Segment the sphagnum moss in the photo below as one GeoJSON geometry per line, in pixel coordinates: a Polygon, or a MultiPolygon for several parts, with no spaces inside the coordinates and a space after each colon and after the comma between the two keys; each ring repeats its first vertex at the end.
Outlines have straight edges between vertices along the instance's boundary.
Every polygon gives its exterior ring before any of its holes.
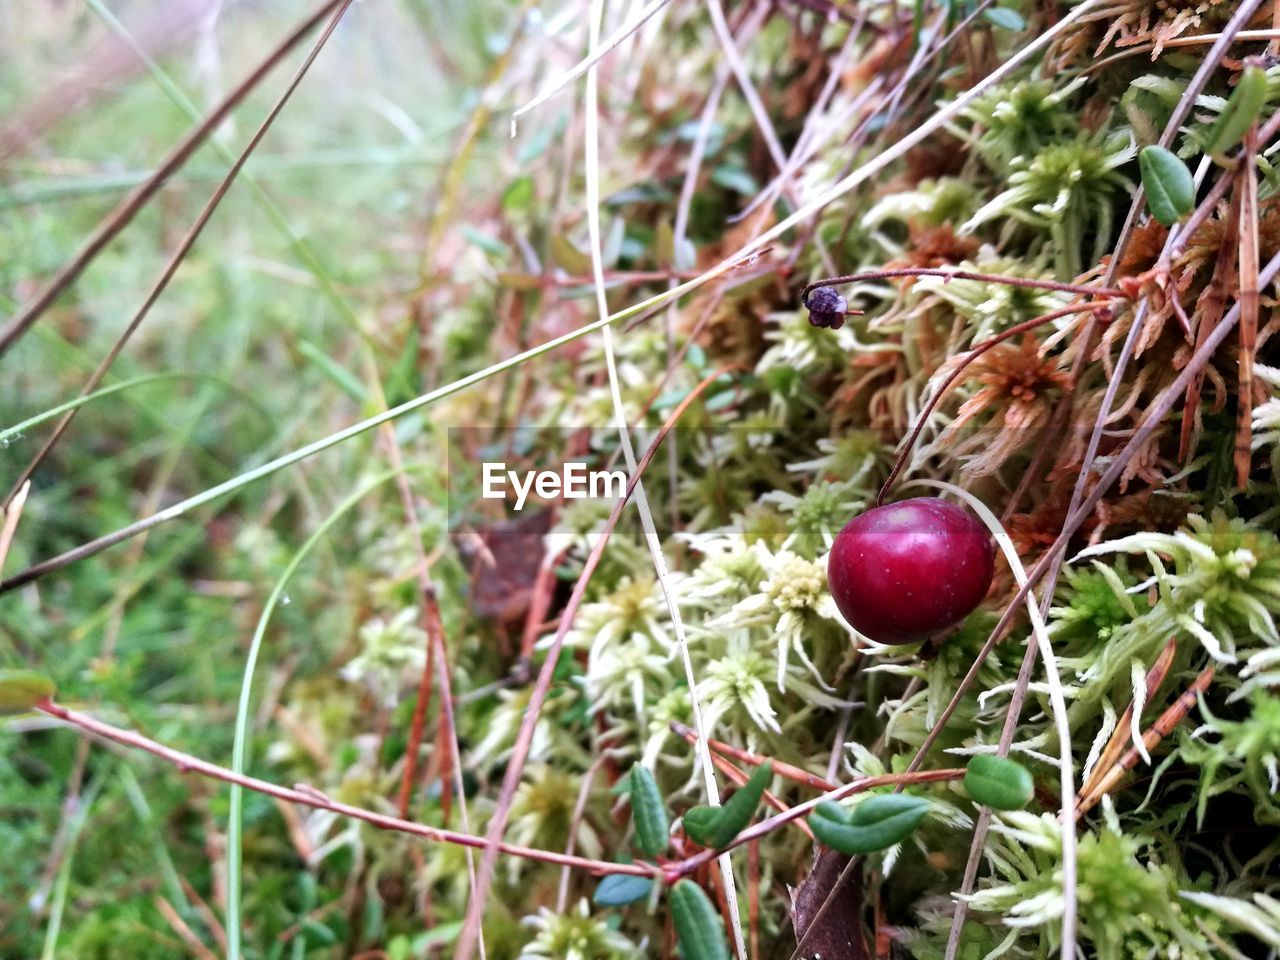
{"type": "MultiPolygon", "coordinates": [[[[1099,310],[1036,327],[970,365],[924,426],[906,473],[967,485],[1001,517],[1031,567],[1061,529],[1079,476],[1087,493],[1129,438],[1149,428],[1141,453],[1083,522],[1049,606],[1049,633],[1065,677],[1076,764],[1101,762],[1112,730],[1129,771],[1079,822],[1078,888],[1065,891],[1054,733],[1038,672],[1005,741],[1035,779],[1031,810],[1000,813],[978,852],[967,920],[948,948],[975,809],[958,787],[912,786],[931,803],[916,835],[857,867],[864,920],[894,956],[1039,958],[1057,952],[1069,901],[1078,906],[1077,955],[1093,958],[1268,956],[1279,950],[1280,700],[1280,569],[1274,289],[1261,291],[1249,485],[1231,485],[1239,379],[1232,337],[1205,368],[1184,458],[1178,420],[1143,426],[1147,411],[1241,294],[1239,188],[1228,184],[1161,269],[1168,229],[1145,219],[1117,250],[1138,177],[1137,150],[1156,138],[1231,4],[1104,1],[1062,34],[1050,51],[950,116],[944,131],[713,286],[616,336],[619,389],[628,420],[652,428],[707,374],[724,365],[725,385],[704,395],[645,480],[653,513],[662,519],[696,687],[686,687],[672,620],[642,540],[618,533],[586,588],[513,797],[507,841],[619,863],[630,854],[615,789],[633,761],[650,768],[674,816],[703,802],[687,736],[695,693],[727,787],[763,757],[819,780],[901,775],[932,730],[1012,592],[1008,574],[939,647],[870,648],[841,619],[828,586],[831,547],[844,522],[870,505],[934,387],[983,340],[1084,298],[1026,281],[1129,282],[1098,334],[1099,310]],[[806,280],[884,266],[968,269],[1009,282],[901,276],[823,290],[817,327],[796,294],[806,280]],[[1142,732],[1212,663],[1216,674],[1182,721],[1139,749],[1119,719],[1135,701],[1142,732]],[[1083,452],[1110,382],[1118,389],[1093,462],[1083,452]],[[1159,684],[1143,683],[1172,638],[1175,647],[1159,684]],[[1097,75],[1090,57],[1141,47],[1097,75]],[[1132,330],[1137,350],[1119,375],[1116,360],[1132,330]],[[1171,298],[1193,325],[1189,344],[1171,298]]],[[[759,145],[773,135],[795,156],[785,203],[802,203],[936,114],[998,61],[1050,27],[1045,8],[1025,7],[1025,34],[980,17],[945,49],[902,8],[787,3],[729,15],[773,129],[767,136],[732,91],[702,113],[725,57],[699,8],[671,6],[649,36],[602,61],[605,286],[615,308],[638,301],[761,234],[772,211],[726,222],[778,170],[759,145]],[[693,248],[676,256],[675,222],[693,248]]],[[[318,419],[355,420],[353,374],[339,397],[316,392],[338,374],[301,367],[305,339],[344,370],[360,340],[372,340],[384,392],[408,398],[593,320],[582,235],[573,96],[547,104],[514,146],[485,132],[494,99],[481,93],[463,150],[476,181],[440,205],[457,213],[424,276],[415,277],[421,178],[383,190],[366,168],[346,179],[361,199],[309,214],[367,302],[368,330],[331,331],[304,290],[260,288],[258,272],[292,278],[283,251],[228,233],[253,270],[194,253],[190,313],[221,327],[148,332],[138,362],[209,363],[215,373],[252,376],[290,439],[318,419]],[[267,317],[272,337],[237,318],[267,317]]],[[[350,444],[331,451],[323,469],[211,519],[208,552],[160,544],[173,568],[81,566],[2,612],[7,658],[52,672],[66,696],[119,706],[161,739],[192,739],[211,757],[228,751],[216,705],[228,702],[247,603],[373,454],[350,444]],[[105,621],[116,649],[99,660],[87,641],[105,621]]],[[[406,541],[402,502],[377,498],[296,591],[271,660],[273,717],[259,774],[378,810],[395,793],[428,647],[418,620],[417,545],[406,541]]],[[[564,504],[546,538],[541,618],[513,631],[471,605],[484,565],[460,563],[446,490],[436,425],[406,417],[399,433],[442,611],[455,726],[434,689],[412,817],[453,826],[464,800],[477,833],[494,814],[550,631],[595,542],[608,505],[564,504]],[[450,735],[460,736],[463,796],[454,795],[450,735]]],[[[251,797],[245,815],[244,941],[253,956],[421,956],[455,938],[466,909],[467,861],[459,849],[345,824],[326,809],[282,815],[251,797]]],[[[129,407],[104,408],[93,439],[66,439],[27,506],[13,557],[34,561],[101,532],[77,505],[87,496],[112,528],[134,516],[137,482],[158,502],[213,486],[227,462],[257,462],[279,451],[225,410],[174,447],[172,474],[120,479],[160,436],[139,431],[129,407]]],[[[672,955],[666,905],[590,906],[591,877],[515,859],[498,874],[485,930],[488,956],[576,960],[672,955]]],[[[179,930],[154,903],[152,866],[135,864],[110,826],[124,788],[105,782],[86,826],[50,940],[65,957],[158,956],[179,930]]],[[[613,412],[600,353],[584,340],[440,403],[438,422],[605,425],[613,412]]],[[[463,88],[499,62],[497,91],[532,95],[576,19],[514,35],[508,9],[494,3],[443,33],[431,4],[415,15],[463,88]]],[[[39,810],[39,825],[3,839],[27,889],[0,902],[45,904],[52,890],[35,867],[53,843],[63,789],[85,762],[16,724],[0,806],[39,810]]],[[[733,856],[749,943],[763,955],[789,949],[790,888],[805,881],[813,845],[801,829],[784,825],[733,856]]],[[[220,803],[160,770],[140,769],[153,840],[202,899],[218,903],[216,849],[220,803]]],[[[1016,620],[922,762],[925,774],[998,745],[1029,633],[1016,620]]],[[[49,376],[17,375],[23,408],[55,405],[76,351],[100,346],[72,328],[96,323],[104,292],[90,276],[83,300],[24,355],[49,376]]],[[[4,245],[8,299],[93,225],[81,208],[41,209],[4,245]]],[[[1201,142],[1256,44],[1235,44],[1168,146],[1199,173],[1201,142]]],[[[1278,251],[1276,181],[1265,153],[1257,159],[1258,259],[1278,251]]],[[[407,110],[377,93],[367,99],[407,137],[446,138],[417,89],[407,110]]],[[[4,926],[17,955],[37,955],[49,926],[36,913],[4,926]]],[[[193,937],[218,940],[181,884],[163,892],[193,937]]],[[[770,787],[780,807],[814,799],[817,787],[778,774],[770,787]]],[[[89,157],[104,126],[90,123],[54,146],[89,157]]],[[[116,251],[111,296],[127,293],[141,268],[116,251]]],[[[157,123],[118,103],[120,126],[158,136],[157,123]]],[[[1248,165],[1207,164],[1199,196],[1248,165]]],[[[924,6],[922,22],[954,26],[967,11],[924,6]]],[[[690,839],[674,832],[667,865],[689,856],[690,839]]],[[[563,456],[584,450],[567,431],[563,456]]]]}

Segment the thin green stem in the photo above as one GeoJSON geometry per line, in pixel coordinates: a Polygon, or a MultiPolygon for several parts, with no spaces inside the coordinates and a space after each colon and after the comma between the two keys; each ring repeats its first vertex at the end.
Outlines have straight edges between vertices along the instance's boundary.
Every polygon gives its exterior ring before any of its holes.
{"type": "Polygon", "coordinates": [[[90,811],[98,793],[110,773],[110,763],[92,782],[78,800],[52,897],[45,938],[40,960],[54,960],[57,956],[57,944],[69,891],[75,852],[90,811]]]}
{"type": "MultiPolygon", "coordinates": [[[[254,676],[264,636],[274,611],[279,605],[291,578],[312,550],[333,527],[340,518],[375,488],[396,476],[398,471],[392,469],[365,483],[332,511],[295,554],[276,582],[257,621],[245,663],[235,721],[231,769],[236,776],[244,776],[246,767],[249,718],[254,676]]],[[[231,786],[227,846],[227,908],[228,960],[238,960],[241,955],[241,921],[243,814],[243,785],[234,781],[231,786]]]]}
{"type": "Polygon", "coordinates": [[[246,402],[268,422],[274,422],[272,414],[249,393],[221,376],[196,372],[174,372],[140,376],[74,399],[61,404],[0,431],[0,444],[10,442],[27,431],[72,410],[128,389],[149,384],[174,380],[195,380],[215,383],[246,402]]]}

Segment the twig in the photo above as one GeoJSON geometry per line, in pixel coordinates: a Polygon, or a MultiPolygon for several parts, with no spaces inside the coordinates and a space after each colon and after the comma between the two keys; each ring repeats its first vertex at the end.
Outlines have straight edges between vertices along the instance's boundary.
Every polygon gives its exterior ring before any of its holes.
{"type": "Polygon", "coordinates": [[[1117,786],[1124,774],[1133,769],[1145,756],[1149,763],[1149,752],[1178,725],[1209,687],[1216,669],[1210,666],[1203,670],[1174,703],[1170,705],[1144,734],[1140,743],[1133,746],[1087,791],[1082,790],[1075,807],[1073,819],[1079,819],[1117,786]]]}
{"type": "Polygon", "coordinates": [[[7,506],[0,507],[0,517],[3,517],[3,524],[0,528],[0,571],[2,571],[9,550],[24,506],[30,491],[30,484],[28,480],[16,490],[15,495],[10,498],[7,506]]]}
{"type": "Polygon", "coordinates": [[[905,466],[911,452],[930,416],[951,387],[971,364],[988,351],[1011,338],[1043,324],[1075,313],[1090,311],[1099,314],[1110,311],[1109,300],[1100,302],[1072,305],[1016,324],[978,344],[967,351],[964,358],[931,395],[920,413],[876,499],[877,506],[882,505],[905,466]]]}
{"type": "MultiPolygon", "coordinates": [[[[513,797],[531,745],[537,719],[546,700],[565,637],[584,598],[587,587],[613,531],[642,476],[666,436],[686,410],[723,372],[717,369],[697,385],[671,413],[632,472],[626,489],[615,505],[584,563],[582,570],[561,616],[559,626],[546,651],[544,661],[536,679],[507,767],[500,796],[513,797]]],[[[501,840],[509,815],[510,799],[504,807],[500,804],[491,818],[484,845],[485,853],[468,908],[467,917],[455,948],[455,957],[462,960],[469,957],[474,946],[480,918],[497,854],[502,849],[501,840]]]]}
{"type": "Polygon", "coordinates": [[[1259,298],[1258,279],[1259,253],[1256,148],[1257,123],[1244,138],[1244,166],[1240,182],[1239,301],[1241,307],[1238,366],[1237,419],[1233,456],[1237,486],[1243,489],[1247,486],[1252,462],[1253,367],[1256,350],[1259,315],[1259,298]]]}
{"type": "Polygon", "coordinates": [[[606,56],[613,49],[623,42],[649,19],[671,0],[654,0],[650,4],[641,10],[635,18],[626,23],[606,39],[595,51],[569,71],[555,80],[540,94],[512,114],[511,125],[512,137],[516,132],[517,119],[522,115],[534,109],[554,96],[567,85],[575,80],[606,56]]]}
{"type": "MultiPolygon", "coordinates": [[[[578,828],[582,820],[596,773],[609,759],[607,754],[601,753],[592,763],[582,776],[581,783],[570,818],[568,836],[564,852],[569,855],[573,854],[576,844],[578,828]]],[[[562,870],[556,899],[556,913],[563,915],[567,906],[570,877],[570,868],[566,865],[562,870]]]]}
{"type": "Polygon", "coordinates": [[[72,284],[95,257],[134,217],[174,172],[178,170],[243,99],[270,73],[283,57],[332,12],[343,0],[325,0],[271,51],[247,77],[238,85],[194,128],[173,148],[146,180],[130,191],[98,225],[68,262],[43,285],[0,334],[0,358],[12,346],[67,287],[72,284]]]}
{"type": "Polygon", "coordinates": [[[174,931],[198,960],[217,960],[217,955],[204,944],[167,899],[158,894],[153,897],[154,905],[174,931]]]}
{"type": "Polygon", "coordinates": [[[290,788],[241,774],[157,742],[134,731],[117,727],[46,699],[34,708],[96,737],[151,753],[183,772],[238,785],[274,798],[360,820],[379,828],[421,837],[433,842],[451,843],[472,848],[494,848],[508,855],[586,871],[595,875],[621,874],[658,879],[669,884],[700,869],[723,852],[754,841],[807,814],[822,802],[832,802],[879,787],[911,785],[960,780],[967,772],[961,768],[947,768],[913,773],[889,774],[865,778],[841,786],[744,829],[722,851],[706,850],[685,858],[660,865],[643,862],[616,863],[497,841],[410,821],[335,801],[314,788],[290,788]]]}
{"type": "MultiPolygon", "coordinates": [[[[1089,66],[1083,71],[1084,75],[1096,73],[1116,62],[1154,49],[1154,44],[1141,44],[1113,54],[1089,66]]],[[[1197,46],[1218,41],[1223,37],[1224,33],[1209,33],[1192,36],[1171,38],[1162,41],[1162,48],[1176,48],[1190,46],[1197,46]]],[[[1280,30],[1271,29],[1241,30],[1232,36],[1232,42],[1268,41],[1275,42],[1280,36],[1280,30]]]]}
{"type": "Polygon", "coordinates": [[[663,869],[665,881],[670,883],[708,863],[723,851],[727,851],[765,836],[787,823],[806,815],[824,802],[832,802],[882,786],[901,787],[918,784],[961,780],[967,771],[961,768],[943,768],[934,770],[889,774],[864,778],[841,786],[746,828],[720,851],[706,850],[685,859],[665,864],[663,869]]]}
{"type": "MultiPolygon", "coordinates": [[[[225,196],[240,171],[282,110],[316,59],[352,1],[340,0],[329,21],[286,87],[215,190],[194,222],[173,252],[138,310],[81,389],[80,398],[86,397],[96,389],[124,347],[157,302],[225,196]]],[[[63,434],[80,408],[74,407],[64,414],[39,450],[20,475],[6,499],[11,499],[18,487],[28,480],[63,434]]],[[[0,336],[0,357],[4,353],[6,338],[0,336]]]]}
{"type": "MultiPolygon", "coordinates": [[[[835,790],[837,785],[825,779],[816,776],[803,769],[781,761],[753,753],[714,739],[709,739],[708,744],[712,751],[723,756],[751,766],[758,766],[767,761],[772,762],[774,773],[801,785],[825,791],[835,790]]],[[[671,721],[670,726],[671,730],[691,744],[695,743],[698,736],[696,731],[677,721],[671,721]]]]}
{"type": "Polygon", "coordinates": [[[1082,296],[1093,296],[1117,299],[1128,299],[1123,290],[1106,286],[1086,285],[946,268],[922,268],[910,267],[862,272],[849,275],[819,279],[806,285],[800,292],[800,301],[807,306],[809,294],[816,288],[900,277],[940,277],[947,281],[959,279],[964,280],[998,283],[1031,289],[1041,289],[1075,294],[1082,296]]]}
{"type": "MultiPolygon", "coordinates": [[[[36,705],[36,709],[96,736],[150,753],[177,767],[182,773],[195,773],[208,778],[234,784],[281,800],[331,812],[369,823],[376,827],[422,837],[431,841],[452,843],[474,848],[485,848],[489,842],[483,838],[414,822],[334,801],[314,789],[288,788],[246,775],[239,775],[228,769],[167,746],[135,732],[113,726],[90,716],[46,700],[36,705]]],[[[620,873],[638,876],[655,876],[660,869],[645,863],[614,863],[500,842],[496,846],[501,853],[558,865],[568,865],[597,874],[620,873]]]]}
{"type": "MultiPolygon", "coordinates": [[[[1208,284],[1198,300],[1199,319],[1196,331],[1195,345],[1199,346],[1221,319],[1225,311],[1234,262],[1239,262],[1238,247],[1240,237],[1239,220],[1241,209],[1239,179],[1223,175],[1217,183],[1234,182],[1236,186],[1223,223],[1224,233],[1214,259],[1213,270],[1208,284]]],[[[1184,400],[1179,442],[1179,461],[1185,463],[1190,454],[1197,414],[1200,404],[1205,371],[1202,370],[1188,385],[1184,400]]]]}

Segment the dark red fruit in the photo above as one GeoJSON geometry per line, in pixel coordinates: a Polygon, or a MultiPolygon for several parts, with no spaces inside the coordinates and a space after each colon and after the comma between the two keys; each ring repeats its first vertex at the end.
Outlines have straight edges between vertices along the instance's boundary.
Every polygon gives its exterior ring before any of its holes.
{"type": "Polygon", "coordinates": [[[990,587],[994,570],[994,545],[986,527],[970,511],[938,498],[924,496],[875,508],[853,518],[837,535],[827,564],[830,590],[842,615],[856,631],[878,643],[901,644],[926,639],[958,623],[978,606],[990,587]]]}

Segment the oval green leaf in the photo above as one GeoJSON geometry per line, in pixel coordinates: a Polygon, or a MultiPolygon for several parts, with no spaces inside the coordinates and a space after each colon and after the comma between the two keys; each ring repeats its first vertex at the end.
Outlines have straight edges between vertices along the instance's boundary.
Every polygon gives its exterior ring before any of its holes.
{"type": "Polygon", "coordinates": [[[571,275],[580,277],[589,276],[591,271],[591,257],[577,248],[568,238],[561,234],[553,234],[550,239],[552,257],[555,263],[571,275]]]}
{"type": "Polygon", "coordinates": [[[1211,155],[1219,155],[1239,143],[1266,103],[1268,94],[1266,72],[1260,67],[1250,64],[1243,71],[1235,89],[1207,135],[1205,150],[1211,155]]]}
{"type": "Polygon", "coordinates": [[[848,809],[833,801],[824,801],[815,807],[815,815],[840,823],[850,823],[852,814],[848,809]]]}
{"type": "Polygon", "coordinates": [[[39,701],[53,696],[56,688],[52,680],[40,673],[26,670],[0,670],[0,715],[21,713],[31,710],[39,701]]]}
{"type": "Polygon", "coordinates": [[[682,879],[675,884],[669,895],[673,921],[684,960],[729,960],[730,954],[720,917],[710,900],[700,887],[690,880],[682,879]]]}
{"type": "Polygon", "coordinates": [[[984,12],[984,17],[995,26],[1001,29],[1014,32],[1020,32],[1026,29],[1026,23],[1022,16],[1016,11],[1006,7],[991,7],[984,12]]]}
{"type": "Polygon", "coordinates": [[[605,907],[623,906],[646,898],[654,885],[651,878],[625,874],[612,874],[604,877],[598,885],[591,900],[598,906],[605,907]]]}
{"type": "Polygon", "coordinates": [[[685,834],[696,843],[715,849],[714,839],[723,808],[703,805],[692,808],[682,815],[682,826],[685,834]]]}
{"type": "Polygon", "coordinates": [[[1194,209],[1195,187],[1191,173],[1183,162],[1169,150],[1157,145],[1144,147],[1139,156],[1139,162],[1143,186],[1152,215],[1162,224],[1171,226],[1194,209]]]}
{"type": "Polygon", "coordinates": [[[726,846],[749,824],[757,809],[764,791],[772,776],[772,763],[767,761],[758,767],[751,777],[720,807],[701,806],[691,809],[682,818],[685,833],[696,842],[712,849],[720,849],[726,846]]]}
{"type": "Polygon", "coordinates": [[[1024,808],[1034,795],[1034,782],[1031,773],[1019,763],[1010,759],[991,755],[978,755],[970,759],[963,782],[965,790],[976,803],[999,810],[1014,810],[1024,808]]]}
{"type": "Polygon", "coordinates": [[[929,802],[925,799],[904,794],[883,794],[868,798],[851,813],[846,812],[843,818],[837,817],[827,804],[820,805],[809,818],[809,824],[818,840],[838,852],[849,855],[870,853],[885,849],[903,840],[913,832],[929,809],[929,802]]]}
{"type": "Polygon", "coordinates": [[[634,764],[630,774],[630,798],[637,845],[648,856],[657,856],[667,849],[669,835],[669,818],[660,792],[651,772],[640,764],[634,764]]]}
{"type": "Polygon", "coordinates": [[[772,778],[773,770],[771,761],[767,761],[760,765],[748,780],[723,804],[713,840],[716,848],[727,846],[752,820],[760,803],[764,791],[772,778]]]}

